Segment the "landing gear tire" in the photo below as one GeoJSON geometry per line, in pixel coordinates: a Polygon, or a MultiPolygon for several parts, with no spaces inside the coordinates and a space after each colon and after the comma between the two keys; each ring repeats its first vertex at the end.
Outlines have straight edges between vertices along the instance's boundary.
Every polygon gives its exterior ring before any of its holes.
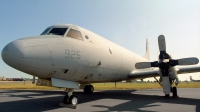
{"type": "Polygon", "coordinates": [[[70,97],[67,95],[66,94],[63,100],[63,103],[66,104],[77,105],[78,101],[78,100],[77,96],[73,95],[70,96],[70,97]]]}
{"type": "Polygon", "coordinates": [[[89,85],[88,89],[89,87],[88,91],[89,89],[89,93],[93,93],[94,89],[95,88],[91,85],[89,85]]]}
{"type": "Polygon", "coordinates": [[[173,88],[171,86],[171,91],[173,94],[173,88]]]}
{"type": "Polygon", "coordinates": [[[84,93],[87,93],[88,91],[88,85],[85,85],[84,89],[84,93]]]}
{"type": "Polygon", "coordinates": [[[66,94],[63,100],[64,105],[65,104],[69,104],[69,96],[67,95],[66,94]]]}
{"type": "Polygon", "coordinates": [[[95,88],[91,85],[86,85],[84,89],[84,92],[87,93],[93,93],[94,89],[95,88]]]}
{"type": "Polygon", "coordinates": [[[72,94],[69,98],[69,104],[73,105],[77,105],[78,101],[78,100],[77,96],[73,95],[72,94]]]}
{"type": "Polygon", "coordinates": [[[165,97],[168,98],[169,98],[170,95],[169,94],[165,94],[165,97]]]}
{"type": "Polygon", "coordinates": [[[73,93],[74,89],[72,88],[66,88],[67,93],[68,92],[65,96],[63,100],[63,103],[68,105],[75,106],[77,105],[78,101],[78,100],[77,96],[73,95],[73,93]]]}
{"type": "Polygon", "coordinates": [[[175,87],[173,87],[172,91],[173,89],[173,97],[177,97],[178,96],[177,93],[177,88],[175,87]]]}

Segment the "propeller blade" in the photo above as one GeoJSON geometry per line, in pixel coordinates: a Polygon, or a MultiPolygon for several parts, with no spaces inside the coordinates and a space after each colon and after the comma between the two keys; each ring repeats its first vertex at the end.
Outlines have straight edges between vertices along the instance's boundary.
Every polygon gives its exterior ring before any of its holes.
{"type": "Polygon", "coordinates": [[[136,63],[135,66],[138,70],[139,69],[150,68],[151,66],[151,62],[138,62],[140,63],[136,63]]]}
{"type": "Polygon", "coordinates": [[[194,65],[199,63],[199,59],[194,57],[190,58],[186,58],[178,59],[178,65],[194,65]]]}
{"type": "Polygon", "coordinates": [[[166,48],[165,39],[164,35],[160,35],[158,38],[158,43],[160,52],[161,51],[165,51],[166,53],[166,48]]]}
{"type": "Polygon", "coordinates": [[[151,62],[151,67],[159,67],[159,65],[158,61],[153,61],[155,62],[151,62]]]}
{"type": "Polygon", "coordinates": [[[160,60],[165,59],[169,58],[168,54],[166,52],[166,48],[165,39],[164,35],[160,35],[158,38],[158,43],[160,52],[159,59],[162,59],[160,60]]]}
{"type": "Polygon", "coordinates": [[[135,64],[135,66],[137,69],[141,69],[153,67],[158,67],[159,65],[157,61],[153,62],[140,62],[135,64]]]}
{"type": "Polygon", "coordinates": [[[178,65],[179,65],[178,60],[170,60],[169,62],[171,66],[172,67],[178,65]]]}

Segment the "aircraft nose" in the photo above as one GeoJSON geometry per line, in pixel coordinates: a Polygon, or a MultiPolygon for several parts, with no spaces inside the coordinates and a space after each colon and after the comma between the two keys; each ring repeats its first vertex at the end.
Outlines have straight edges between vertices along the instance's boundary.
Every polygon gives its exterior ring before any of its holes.
{"type": "Polygon", "coordinates": [[[23,49],[23,41],[21,40],[18,40],[14,41],[6,45],[3,49],[1,53],[2,58],[5,63],[12,67],[16,68],[19,64],[21,60],[21,58],[24,54],[23,49]]]}
{"type": "Polygon", "coordinates": [[[53,56],[49,49],[49,46],[42,39],[35,37],[31,37],[31,40],[28,36],[28,38],[20,39],[21,40],[16,40],[10,43],[4,47],[1,53],[3,61],[10,66],[16,69],[29,74],[40,77],[44,77],[52,73],[53,63],[53,56]]]}
{"type": "Polygon", "coordinates": [[[1,55],[4,62],[6,61],[6,57],[8,53],[8,45],[6,45],[3,49],[1,55]]]}

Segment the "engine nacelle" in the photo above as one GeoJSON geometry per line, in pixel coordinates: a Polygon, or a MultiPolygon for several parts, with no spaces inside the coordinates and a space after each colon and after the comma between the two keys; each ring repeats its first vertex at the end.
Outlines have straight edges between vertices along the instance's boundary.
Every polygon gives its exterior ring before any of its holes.
{"type": "MultiPolygon", "coordinates": [[[[177,71],[175,67],[171,67],[169,70],[169,78],[172,80],[174,80],[178,78],[177,73],[177,71]]],[[[159,75],[160,73],[160,78],[162,78],[161,70],[160,68],[160,72],[159,75]]]]}
{"type": "Polygon", "coordinates": [[[176,68],[175,67],[171,67],[169,70],[169,76],[171,80],[174,80],[178,78],[176,68]]]}

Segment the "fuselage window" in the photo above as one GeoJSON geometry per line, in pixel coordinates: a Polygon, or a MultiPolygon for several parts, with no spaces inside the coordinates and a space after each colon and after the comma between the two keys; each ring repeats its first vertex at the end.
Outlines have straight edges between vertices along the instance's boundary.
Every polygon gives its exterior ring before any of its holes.
{"type": "Polygon", "coordinates": [[[81,37],[81,32],[73,29],[70,29],[68,33],[67,32],[67,37],[71,37],[76,39],[83,40],[82,35],[81,37]]]}
{"type": "Polygon", "coordinates": [[[47,34],[52,35],[64,35],[67,30],[67,28],[54,28],[47,34]]]}

